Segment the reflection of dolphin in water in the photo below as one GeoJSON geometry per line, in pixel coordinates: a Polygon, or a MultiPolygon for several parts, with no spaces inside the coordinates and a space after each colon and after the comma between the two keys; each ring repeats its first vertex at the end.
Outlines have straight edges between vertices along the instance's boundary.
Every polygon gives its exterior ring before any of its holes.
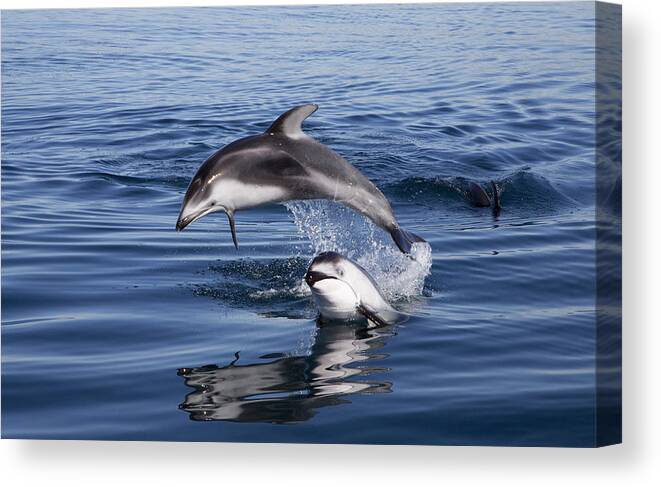
{"type": "Polygon", "coordinates": [[[182,368],[177,372],[194,391],[188,394],[179,408],[189,413],[192,420],[223,420],[227,421],[285,423],[306,421],[314,416],[319,408],[347,403],[350,394],[391,392],[391,383],[366,380],[367,374],[389,370],[381,367],[349,367],[353,363],[388,357],[376,353],[394,333],[386,327],[370,330],[354,324],[324,324],[317,328],[315,340],[308,355],[294,356],[277,356],[269,361],[243,365],[237,363],[238,359],[226,366],[209,365],[197,368],[182,368]]]}
{"type": "Polygon", "coordinates": [[[235,211],[259,206],[270,203],[280,203],[292,200],[326,199],[338,202],[362,214],[389,233],[401,251],[408,254],[414,242],[425,242],[421,238],[400,228],[396,220],[390,204],[381,191],[365,176],[336,152],[304,133],[301,127],[302,122],[317,110],[317,105],[310,104],[292,108],[280,116],[264,133],[240,139],[219,150],[204,162],[192,179],[185,195],[176,228],[182,230],[194,221],[212,212],[223,211],[228,217],[234,244],[238,249],[234,216],[235,211]]]}

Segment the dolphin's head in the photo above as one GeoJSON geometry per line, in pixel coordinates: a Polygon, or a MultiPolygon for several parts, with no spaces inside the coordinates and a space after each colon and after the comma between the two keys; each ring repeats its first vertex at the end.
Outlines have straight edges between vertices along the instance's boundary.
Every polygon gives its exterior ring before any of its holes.
{"type": "Polygon", "coordinates": [[[218,191],[220,182],[216,182],[213,177],[209,177],[209,171],[203,171],[204,165],[193,178],[188,188],[184,197],[176,226],[179,232],[196,220],[210,213],[217,211],[226,211],[225,207],[219,199],[220,191],[218,191]]]}
{"type": "Polygon", "coordinates": [[[355,313],[357,305],[361,302],[356,290],[356,284],[359,279],[365,279],[365,272],[350,260],[335,252],[324,252],[315,257],[309,266],[305,276],[305,280],[311,290],[316,303],[322,313],[328,316],[335,316],[340,317],[344,314],[355,313]]]}
{"type": "Polygon", "coordinates": [[[193,178],[184,197],[176,226],[179,232],[201,217],[214,212],[221,211],[227,214],[235,247],[238,247],[234,218],[234,206],[232,202],[232,191],[227,190],[232,181],[224,175],[229,165],[227,159],[227,151],[224,149],[213,155],[202,165],[193,178]]]}
{"type": "Polygon", "coordinates": [[[343,281],[346,273],[351,262],[340,254],[332,251],[328,251],[319,254],[313,259],[308,268],[305,278],[307,284],[312,288],[316,284],[321,281],[329,279],[334,279],[343,281]]]}

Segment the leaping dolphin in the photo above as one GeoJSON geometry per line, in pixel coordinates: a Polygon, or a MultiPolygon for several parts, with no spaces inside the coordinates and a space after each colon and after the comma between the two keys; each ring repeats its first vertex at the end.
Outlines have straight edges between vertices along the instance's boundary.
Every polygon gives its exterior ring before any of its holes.
{"type": "Polygon", "coordinates": [[[229,144],[215,153],[204,162],[193,178],[186,192],[176,227],[180,231],[194,221],[212,212],[222,211],[227,214],[234,244],[238,250],[234,215],[236,211],[271,203],[280,203],[292,200],[326,199],[338,202],[362,214],[389,233],[400,250],[404,253],[410,254],[412,243],[425,241],[416,235],[401,229],[396,220],[389,202],[378,188],[366,177],[336,152],[305,134],[301,127],[302,122],[317,110],[318,106],[313,103],[293,108],[283,114],[262,134],[243,138],[229,144]]]}
{"type": "Polygon", "coordinates": [[[320,312],[321,317],[333,320],[341,320],[354,319],[362,315],[374,326],[382,326],[403,321],[406,316],[393,308],[382,295],[378,285],[365,269],[358,264],[336,252],[325,252],[316,256],[310,264],[305,276],[305,280],[311,290],[315,302],[320,312]]]}

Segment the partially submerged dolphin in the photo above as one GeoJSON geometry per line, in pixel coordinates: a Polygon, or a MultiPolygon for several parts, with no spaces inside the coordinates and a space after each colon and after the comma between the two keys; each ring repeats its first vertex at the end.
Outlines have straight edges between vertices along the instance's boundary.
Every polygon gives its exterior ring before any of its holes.
{"type": "Polygon", "coordinates": [[[406,316],[393,308],[382,295],[377,284],[367,271],[358,264],[336,252],[324,252],[315,257],[309,266],[305,276],[305,280],[311,290],[315,302],[320,312],[321,317],[333,320],[350,320],[362,316],[374,325],[383,326],[403,321],[406,316]]]}
{"type": "Polygon", "coordinates": [[[177,230],[182,230],[192,222],[212,212],[223,211],[227,214],[235,247],[238,248],[234,216],[235,211],[272,203],[278,203],[293,200],[326,199],[338,202],[361,213],[389,233],[400,250],[410,254],[412,243],[425,241],[421,238],[400,228],[387,199],[374,184],[336,152],[303,133],[301,123],[318,109],[316,104],[308,104],[293,108],[280,116],[264,133],[239,139],[222,148],[205,161],[194,176],[186,192],[176,226],[177,230]]]}
{"type": "Polygon", "coordinates": [[[490,196],[481,185],[472,181],[469,184],[467,193],[470,201],[476,207],[492,207],[493,214],[497,216],[501,209],[500,200],[500,190],[493,179],[490,183],[492,190],[493,197],[490,196]]]}

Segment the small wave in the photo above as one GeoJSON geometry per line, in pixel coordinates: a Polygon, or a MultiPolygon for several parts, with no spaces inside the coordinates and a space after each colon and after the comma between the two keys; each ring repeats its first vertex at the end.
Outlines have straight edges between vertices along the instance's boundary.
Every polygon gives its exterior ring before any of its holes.
{"type": "Polygon", "coordinates": [[[513,208],[518,208],[538,211],[539,212],[550,212],[578,205],[578,203],[555,187],[549,180],[542,176],[526,170],[520,170],[509,176],[497,181],[502,193],[501,199],[503,206],[507,205],[513,208]]]}
{"type": "MultiPolygon", "coordinates": [[[[544,213],[551,212],[577,205],[575,201],[558,190],[549,180],[526,169],[522,169],[508,176],[494,179],[501,193],[501,203],[505,211],[544,213]]],[[[435,207],[439,203],[458,203],[469,208],[472,204],[470,190],[471,182],[481,184],[491,196],[490,180],[475,180],[463,177],[436,177],[430,178],[410,177],[387,185],[384,189],[387,194],[411,203],[419,203],[435,207]]]]}
{"type": "Polygon", "coordinates": [[[151,176],[147,177],[117,174],[99,171],[93,172],[75,172],[70,174],[69,177],[74,178],[79,181],[102,181],[116,186],[127,187],[136,187],[151,190],[158,189],[171,190],[173,189],[178,190],[185,189],[189,181],[187,178],[176,176],[151,176]]]}
{"type": "Polygon", "coordinates": [[[300,283],[292,286],[285,287],[262,289],[250,293],[250,297],[258,300],[292,296],[293,297],[304,297],[312,295],[309,288],[301,277],[300,283]]]}
{"type": "Polygon", "coordinates": [[[213,278],[208,283],[194,285],[194,293],[199,296],[209,297],[233,306],[249,309],[263,316],[294,318],[313,318],[315,313],[310,304],[309,298],[310,292],[303,280],[308,260],[300,257],[266,260],[255,260],[243,259],[236,261],[222,261],[209,267],[205,273],[213,278]],[[220,279],[213,279],[216,275],[220,279]]]}
{"type": "MultiPolygon", "coordinates": [[[[365,268],[378,283],[386,297],[393,301],[408,301],[422,294],[426,277],[430,272],[432,261],[431,247],[427,243],[414,245],[412,258],[401,253],[390,240],[389,236],[364,217],[336,203],[324,200],[287,202],[285,205],[292,214],[300,234],[306,237],[309,242],[308,251],[315,255],[325,251],[335,251],[355,261],[365,268]]],[[[302,255],[307,249],[299,249],[302,255]]]]}

